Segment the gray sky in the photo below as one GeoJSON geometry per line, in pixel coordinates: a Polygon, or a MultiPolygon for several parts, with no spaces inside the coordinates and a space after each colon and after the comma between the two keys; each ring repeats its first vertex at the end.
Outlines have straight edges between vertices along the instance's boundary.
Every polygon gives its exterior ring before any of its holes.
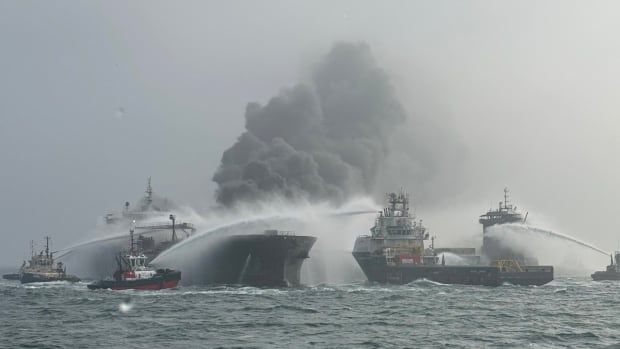
{"type": "MultiPolygon", "coordinates": [[[[529,1],[395,1],[386,3],[353,1],[331,2],[140,2],[69,2],[1,1],[0,6],[0,208],[1,230],[0,265],[18,264],[28,249],[28,241],[50,233],[58,248],[91,235],[97,217],[141,196],[147,175],[153,176],[154,189],[180,203],[206,209],[213,201],[212,177],[223,151],[231,145],[243,129],[245,104],[252,101],[265,102],[282,88],[306,79],[311,66],[337,41],[367,41],[381,66],[390,74],[403,104],[412,115],[431,119],[451,131],[466,150],[462,168],[458,169],[459,189],[452,192],[438,191],[438,200],[416,202],[417,210],[434,232],[452,242],[480,231],[476,216],[500,200],[504,185],[510,186],[517,204],[546,225],[611,250],[620,241],[618,207],[620,168],[618,164],[620,114],[620,59],[618,6],[615,2],[529,1]]],[[[406,177],[393,187],[408,186],[406,177]]]]}

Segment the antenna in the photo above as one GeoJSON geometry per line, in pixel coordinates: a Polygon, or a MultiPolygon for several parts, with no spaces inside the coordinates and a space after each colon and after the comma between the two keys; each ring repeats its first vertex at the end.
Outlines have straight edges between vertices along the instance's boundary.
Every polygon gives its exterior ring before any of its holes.
{"type": "Polygon", "coordinates": [[[504,190],[504,208],[507,208],[508,198],[508,191],[509,193],[508,187],[505,187],[504,190]]]}

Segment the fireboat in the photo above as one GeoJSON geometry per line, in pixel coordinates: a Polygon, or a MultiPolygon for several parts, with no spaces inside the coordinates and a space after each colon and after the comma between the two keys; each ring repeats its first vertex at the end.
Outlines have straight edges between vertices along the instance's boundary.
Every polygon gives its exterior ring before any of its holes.
{"type": "Polygon", "coordinates": [[[181,278],[181,272],[176,270],[166,269],[155,269],[149,266],[147,262],[148,257],[142,252],[137,251],[135,247],[134,236],[134,226],[130,227],[130,247],[129,251],[125,253],[121,252],[116,256],[116,260],[118,268],[113,275],[113,279],[101,280],[86,286],[91,290],[98,289],[102,289],[123,290],[127,289],[146,290],[158,290],[176,287],[181,278]]]}
{"type": "Polygon", "coordinates": [[[618,261],[620,257],[620,251],[615,251],[615,259],[613,255],[611,257],[611,264],[607,266],[606,271],[597,271],[590,275],[594,281],[613,280],[620,280],[620,266],[618,265],[618,261]]]}

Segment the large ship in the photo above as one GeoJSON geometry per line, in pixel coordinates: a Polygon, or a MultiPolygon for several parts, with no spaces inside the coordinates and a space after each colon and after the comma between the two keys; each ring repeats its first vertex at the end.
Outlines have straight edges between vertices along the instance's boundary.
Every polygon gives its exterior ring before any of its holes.
{"type": "Polygon", "coordinates": [[[620,251],[615,251],[615,261],[614,256],[610,256],[611,260],[611,264],[607,266],[605,271],[597,271],[591,274],[592,279],[596,281],[611,280],[620,280],[620,267],[618,264],[618,260],[620,257],[620,251]]]}
{"type": "Polygon", "coordinates": [[[422,223],[410,212],[408,195],[401,192],[387,194],[387,205],[378,215],[369,235],[360,236],[356,240],[353,255],[369,281],[382,283],[403,284],[419,279],[424,279],[447,284],[457,284],[497,286],[506,282],[521,285],[540,285],[551,281],[553,277],[553,267],[522,267],[517,261],[504,259],[494,261],[489,265],[480,264],[480,257],[472,255],[465,259],[468,263],[464,265],[447,265],[445,259],[446,252],[464,251],[469,254],[476,249],[436,249],[433,242],[426,248],[425,241],[429,240],[429,233],[422,223]]]}
{"type": "Polygon", "coordinates": [[[137,246],[147,257],[147,262],[150,262],[162,252],[195,233],[196,229],[194,225],[188,222],[177,222],[177,218],[175,214],[171,213],[176,209],[176,205],[166,198],[154,196],[153,189],[151,183],[151,177],[148,177],[145,195],[134,208],[130,208],[130,203],[126,201],[122,213],[109,213],[104,216],[105,224],[122,229],[129,227],[135,231],[137,236],[137,246]]]}
{"type": "Polygon", "coordinates": [[[227,234],[217,235],[208,238],[207,242],[211,247],[206,249],[197,259],[187,263],[188,275],[188,282],[211,285],[222,284],[229,284],[248,285],[260,287],[284,287],[300,285],[300,273],[302,264],[309,256],[309,252],[316,241],[316,237],[296,235],[292,232],[270,229],[261,232],[231,235],[227,234]]]}
{"type": "MultiPolygon", "coordinates": [[[[273,229],[273,224],[267,224],[261,229],[241,230],[234,227],[222,230],[214,234],[205,234],[177,251],[182,257],[153,264],[157,266],[168,267],[172,264],[184,273],[183,284],[238,284],[256,286],[296,286],[300,284],[300,271],[303,261],[309,257],[309,252],[316,240],[316,237],[295,235],[291,232],[273,229]],[[188,247],[191,251],[183,250],[188,247]]],[[[175,213],[177,207],[169,200],[154,194],[149,176],[144,196],[135,206],[126,202],[122,211],[118,213],[110,213],[105,216],[105,226],[111,233],[131,229],[135,231],[137,248],[147,257],[146,263],[150,263],[159,256],[184,240],[193,237],[197,231],[195,226],[188,222],[180,222],[175,213]]],[[[123,234],[112,239],[108,238],[84,244],[82,248],[89,252],[80,254],[90,256],[88,268],[84,272],[95,278],[111,274],[116,266],[108,262],[111,256],[117,252],[127,237],[123,234]]],[[[76,261],[84,261],[80,257],[76,261]]]]}
{"type": "Polygon", "coordinates": [[[14,274],[7,274],[2,276],[6,279],[18,280],[22,283],[47,282],[58,281],[63,281],[76,282],[81,280],[77,277],[66,273],[66,266],[64,266],[62,262],[55,263],[53,255],[49,248],[50,237],[45,237],[46,245],[45,249],[36,254],[34,252],[33,244],[31,244],[31,258],[27,263],[24,261],[18,273],[14,274]]]}

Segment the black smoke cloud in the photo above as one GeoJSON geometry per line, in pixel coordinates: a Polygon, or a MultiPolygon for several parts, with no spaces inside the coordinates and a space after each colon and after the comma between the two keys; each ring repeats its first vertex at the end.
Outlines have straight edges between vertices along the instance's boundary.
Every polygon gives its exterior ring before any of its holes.
{"type": "Polygon", "coordinates": [[[340,203],[355,194],[376,194],[378,187],[409,184],[423,181],[437,171],[427,145],[417,144],[414,136],[402,131],[408,126],[407,114],[398,99],[386,73],[378,67],[369,47],[363,43],[337,43],[315,68],[311,82],[284,89],[264,106],[257,103],[248,104],[246,110],[246,131],[240,135],[236,143],[223,153],[220,166],[212,179],[218,184],[217,201],[224,205],[268,199],[275,196],[293,200],[328,201],[340,203]],[[388,166],[410,177],[400,183],[384,183],[395,180],[388,166]]]}

